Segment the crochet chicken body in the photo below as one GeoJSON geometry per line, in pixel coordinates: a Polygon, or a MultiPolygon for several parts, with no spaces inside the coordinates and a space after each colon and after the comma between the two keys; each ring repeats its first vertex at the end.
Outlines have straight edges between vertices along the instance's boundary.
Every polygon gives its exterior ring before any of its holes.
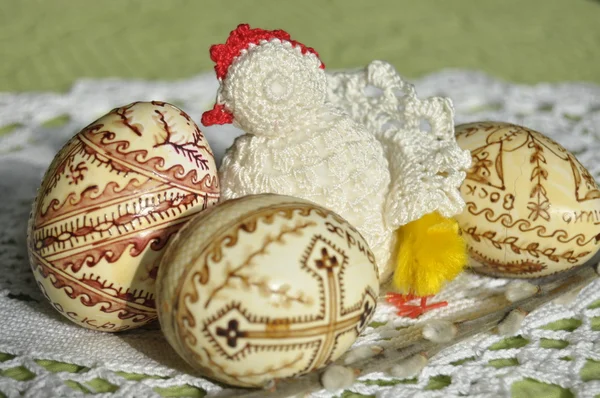
{"type": "Polygon", "coordinates": [[[316,51],[292,40],[286,31],[253,29],[246,25],[241,25],[229,35],[226,43],[212,46],[210,52],[220,84],[215,107],[201,117],[204,125],[233,123],[246,133],[236,139],[225,155],[219,170],[221,185],[221,201],[258,193],[276,193],[307,199],[331,209],[351,223],[366,239],[376,259],[381,283],[388,281],[393,274],[393,284],[402,294],[392,294],[387,299],[399,308],[399,314],[415,317],[424,311],[441,304],[428,305],[425,298],[438,292],[446,281],[453,279],[463,268],[466,262],[465,248],[456,223],[436,212],[435,195],[423,199],[435,205],[421,206],[409,202],[400,193],[406,191],[406,176],[396,158],[400,153],[394,140],[374,133],[327,98],[330,94],[328,77],[316,51]],[[418,219],[408,220],[406,206],[422,208],[418,219]],[[423,297],[419,306],[408,303],[415,297],[423,297]]]}

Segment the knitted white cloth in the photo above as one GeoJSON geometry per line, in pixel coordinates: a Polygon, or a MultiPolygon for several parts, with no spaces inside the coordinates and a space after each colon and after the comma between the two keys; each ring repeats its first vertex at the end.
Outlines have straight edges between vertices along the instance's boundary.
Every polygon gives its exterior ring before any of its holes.
{"type": "MultiPolygon", "coordinates": [[[[213,72],[180,81],[158,82],[105,79],[96,81],[82,80],[66,93],[0,93],[0,127],[14,126],[0,134],[0,296],[0,392],[9,397],[160,397],[166,389],[181,386],[191,395],[205,391],[211,395],[243,396],[239,390],[223,391],[222,387],[198,376],[171,349],[159,330],[147,328],[119,334],[104,334],[79,327],[58,314],[44,298],[33,279],[27,259],[25,236],[28,214],[43,172],[64,142],[76,132],[112,108],[135,101],[163,100],[176,104],[198,121],[202,112],[212,106],[218,84],[213,72]],[[80,366],[77,372],[53,368],[39,359],[60,361],[80,366]],[[93,387],[89,382],[101,378],[104,385],[93,387]],[[131,377],[121,371],[138,374],[131,377]],[[18,369],[20,377],[12,378],[18,369]]],[[[600,360],[600,279],[595,279],[572,302],[552,303],[530,313],[516,335],[508,340],[492,333],[483,333],[455,345],[432,358],[415,381],[407,383],[378,366],[382,358],[376,356],[360,369],[362,374],[351,387],[331,392],[314,388],[313,397],[338,397],[352,393],[382,397],[443,397],[454,396],[509,397],[512,393],[530,397],[533,388],[544,389],[540,396],[564,396],[593,397],[600,394],[600,381],[594,368],[600,360]]],[[[414,81],[421,96],[449,96],[455,105],[457,124],[482,120],[498,120],[524,125],[545,133],[576,155],[598,181],[600,174],[600,85],[580,83],[540,84],[533,86],[509,83],[472,71],[447,70],[414,81]]],[[[431,319],[458,319],[464,311],[484,311],[490,307],[490,295],[501,292],[510,282],[465,273],[447,286],[437,299],[449,301],[449,307],[431,312],[416,320],[398,318],[393,307],[380,302],[371,324],[355,343],[354,348],[369,351],[384,347],[388,353],[384,358],[394,358],[392,345],[407,344],[419,334],[419,325],[431,319]]],[[[225,150],[241,132],[230,126],[203,129],[219,162],[225,150]]],[[[340,103],[372,104],[359,83],[348,84],[347,94],[338,96],[340,103]]],[[[366,81],[367,75],[361,71],[335,74],[331,81],[366,81]]],[[[351,114],[356,118],[364,117],[363,105],[355,105],[351,114]]]]}
{"type": "Polygon", "coordinates": [[[422,100],[417,98],[413,86],[403,81],[391,65],[380,61],[373,62],[361,72],[330,75],[328,91],[322,84],[325,73],[313,54],[302,55],[300,51],[275,40],[251,48],[236,59],[223,83],[222,95],[218,100],[229,107],[238,126],[249,134],[239,137],[225,156],[219,171],[223,200],[259,193],[276,193],[305,198],[334,210],[358,229],[367,241],[377,260],[381,280],[386,281],[393,271],[394,232],[398,227],[436,210],[446,217],[462,211],[464,203],[458,191],[470,162],[470,153],[460,149],[455,141],[453,110],[450,100],[438,97],[422,100]],[[242,90],[246,86],[265,88],[254,91],[242,90]],[[271,95],[273,85],[277,87],[278,96],[271,95]],[[365,95],[365,87],[371,87],[371,92],[365,95]]]}

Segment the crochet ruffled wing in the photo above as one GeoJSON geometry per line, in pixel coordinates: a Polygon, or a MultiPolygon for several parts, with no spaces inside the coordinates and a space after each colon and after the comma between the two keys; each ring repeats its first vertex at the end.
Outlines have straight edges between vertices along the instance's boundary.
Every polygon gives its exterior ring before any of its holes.
{"type": "Polygon", "coordinates": [[[457,145],[454,134],[454,110],[450,100],[442,97],[418,99],[412,85],[404,81],[391,64],[375,60],[363,70],[329,74],[329,101],[349,113],[353,119],[363,124],[382,144],[389,164],[391,183],[385,206],[384,216],[388,227],[394,229],[434,211],[446,217],[450,217],[461,212],[465,204],[458,191],[471,161],[470,153],[457,145]]]}

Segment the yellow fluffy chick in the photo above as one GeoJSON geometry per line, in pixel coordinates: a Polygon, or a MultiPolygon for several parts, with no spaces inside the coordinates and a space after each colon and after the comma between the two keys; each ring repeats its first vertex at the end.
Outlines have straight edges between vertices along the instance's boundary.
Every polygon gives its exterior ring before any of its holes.
{"type": "Polygon", "coordinates": [[[467,263],[466,243],[462,237],[457,223],[454,219],[442,217],[439,213],[435,212],[426,215],[419,219],[409,223],[397,230],[397,242],[398,248],[397,263],[393,278],[393,286],[404,295],[392,294],[388,295],[388,301],[398,307],[400,315],[415,317],[430,309],[446,305],[446,303],[426,304],[427,297],[438,293],[447,281],[454,279],[464,268],[467,263]],[[421,298],[421,306],[412,306],[405,303],[417,297],[421,298]]]}

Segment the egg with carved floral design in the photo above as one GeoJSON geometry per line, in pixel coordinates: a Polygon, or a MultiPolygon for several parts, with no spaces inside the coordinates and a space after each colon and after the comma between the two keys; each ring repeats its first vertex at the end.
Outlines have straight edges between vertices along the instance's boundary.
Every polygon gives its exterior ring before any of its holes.
{"type": "Polygon", "coordinates": [[[28,248],[31,266],[39,287],[55,309],[68,319],[82,326],[96,330],[113,332],[138,327],[156,319],[155,298],[155,282],[159,261],[166,243],[192,216],[217,203],[219,196],[217,170],[210,147],[198,127],[185,112],[167,103],[154,101],[133,103],[111,111],[76,134],[58,153],[45,174],[31,213],[28,230],[28,248]]]}
{"type": "Polygon", "coordinates": [[[374,256],[360,233],[337,214],[311,202],[287,196],[264,194],[248,196],[224,202],[195,217],[170,243],[161,264],[157,281],[157,303],[161,327],[168,341],[183,358],[205,376],[233,385],[248,387],[262,387],[271,380],[300,375],[322,367],[335,360],[350,347],[372,317],[379,291],[378,274],[374,256]]]}
{"type": "Polygon", "coordinates": [[[472,165],[460,190],[466,204],[465,210],[456,217],[467,241],[471,267],[478,272],[495,276],[523,278],[534,278],[548,276],[574,268],[584,263],[600,249],[600,191],[593,177],[570,152],[551,139],[540,133],[522,126],[497,122],[480,122],[456,126],[457,140],[461,148],[471,150],[472,165]]]}

